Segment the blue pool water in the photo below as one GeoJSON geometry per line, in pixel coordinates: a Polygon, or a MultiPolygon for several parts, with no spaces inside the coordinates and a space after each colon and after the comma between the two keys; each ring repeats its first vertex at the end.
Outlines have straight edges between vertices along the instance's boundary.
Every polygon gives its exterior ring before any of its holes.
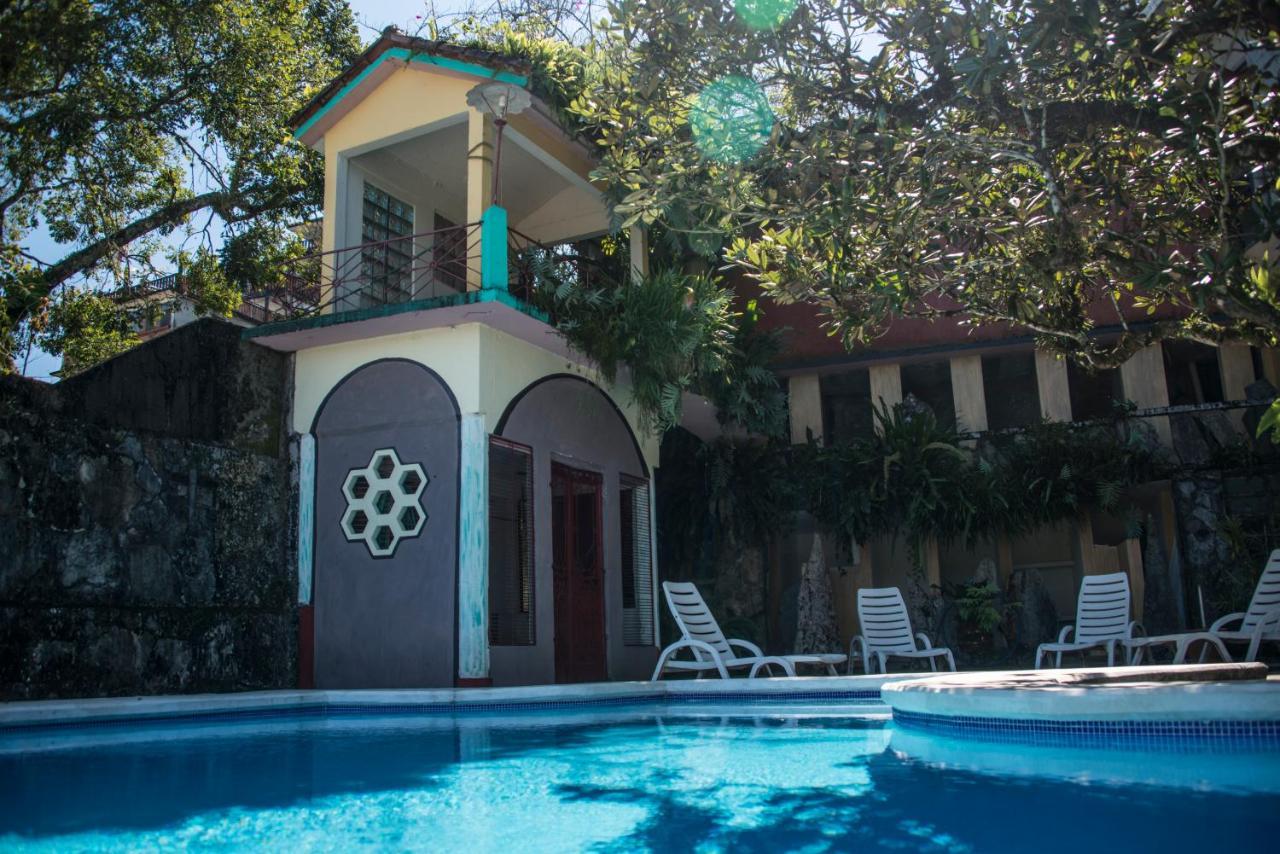
{"type": "Polygon", "coordinates": [[[153,850],[179,847],[229,850],[632,851],[719,851],[1134,852],[1275,851],[1280,835],[1280,751],[1211,748],[1089,750],[990,743],[933,736],[828,708],[648,707],[591,712],[445,716],[333,717],[0,734],[0,850],[153,850]]]}

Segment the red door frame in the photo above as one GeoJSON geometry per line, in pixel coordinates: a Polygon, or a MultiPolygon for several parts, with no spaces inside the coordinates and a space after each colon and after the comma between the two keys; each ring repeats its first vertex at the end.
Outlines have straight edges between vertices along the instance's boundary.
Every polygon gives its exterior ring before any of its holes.
{"type": "Polygon", "coordinates": [[[553,538],[554,663],[556,683],[600,681],[608,678],[604,602],[605,583],[603,545],[603,476],[597,472],[573,468],[553,461],[551,467],[553,497],[557,481],[566,485],[561,523],[562,529],[557,531],[553,500],[552,516],[553,538]],[[587,484],[594,488],[595,540],[594,549],[595,561],[594,574],[598,582],[598,595],[592,595],[580,582],[582,577],[573,545],[577,528],[577,502],[572,500],[574,484],[587,484]],[[592,621],[599,627],[598,636],[587,636],[585,623],[592,621]],[[558,540],[562,545],[562,553],[557,561],[555,545],[558,540]]]}

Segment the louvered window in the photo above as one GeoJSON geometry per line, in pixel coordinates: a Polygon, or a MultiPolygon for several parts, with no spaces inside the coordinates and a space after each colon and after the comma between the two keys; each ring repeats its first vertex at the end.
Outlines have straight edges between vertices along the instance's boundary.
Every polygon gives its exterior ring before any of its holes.
{"type": "Polygon", "coordinates": [[[363,204],[361,261],[366,301],[376,304],[402,302],[410,298],[412,287],[414,207],[365,182],[363,204]]]}
{"type": "Polygon", "coordinates": [[[489,627],[490,643],[496,646],[533,645],[535,641],[534,590],[533,494],[532,457],[530,448],[496,438],[490,438],[489,455],[489,627]]]}
{"type": "Polygon", "coordinates": [[[653,610],[653,575],[650,533],[650,507],[648,481],[624,475],[620,479],[620,503],[622,562],[623,613],[623,638],[626,645],[649,646],[654,644],[653,610]]]}

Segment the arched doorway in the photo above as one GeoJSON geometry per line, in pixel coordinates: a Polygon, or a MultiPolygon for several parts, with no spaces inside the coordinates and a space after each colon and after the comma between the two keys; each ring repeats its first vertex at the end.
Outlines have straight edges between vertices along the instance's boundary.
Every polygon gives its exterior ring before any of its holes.
{"type": "Polygon", "coordinates": [[[314,628],[315,683],[318,688],[452,687],[455,677],[459,442],[459,410],[451,391],[434,372],[412,361],[393,359],[366,364],[343,379],[323,402],[312,429],[316,439],[314,628]]]}

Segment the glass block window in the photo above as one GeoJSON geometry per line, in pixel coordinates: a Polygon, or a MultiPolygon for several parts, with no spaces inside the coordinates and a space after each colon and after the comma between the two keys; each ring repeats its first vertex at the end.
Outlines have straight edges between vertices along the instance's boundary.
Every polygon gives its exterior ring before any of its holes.
{"type": "Polygon", "coordinates": [[[412,294],[414,207],[367,182],[364,186],[361,263],[366,301],[376,304],[401,302],[409,299],[412,294]]]}
{"type": "Polygon", "coordinates": [[[534,549],[533,466],[531,449],[492,436],[489,448],[489,627],[490,643],[495,646],[530,645],[535,644],[534,581],[534,549]]]}
{"type": "Polygon", "coordinates": [[[650,534],[651,524],[648,480],[622,475],[620,479],[620,502],[623,610],[623,644],[635,646],[650,646],[654,644],[653,569],[650,534]]]}
{"type": "Polygon", "coordinates": [[[431,480],[421,464],[402,462],[394,448],[384,448],[374,452],[367,466],[350,470],[341,489],[348,505],[340,524],[348,541],[363,542],[372,556],[380,558],[393,556],[401,540],[419,536],[428,517],[421,503],[423,492],[431,480]]]}

